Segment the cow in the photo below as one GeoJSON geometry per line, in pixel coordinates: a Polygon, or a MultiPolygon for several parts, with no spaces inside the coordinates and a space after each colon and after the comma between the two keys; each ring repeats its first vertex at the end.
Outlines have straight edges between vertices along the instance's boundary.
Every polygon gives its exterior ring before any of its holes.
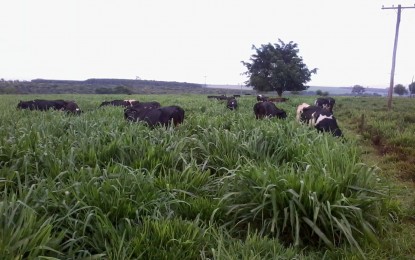
{"type": "Polygon", "coordinates": [[[261,119],[265,117],[276,117],[280,119],[284,119],[288,116],[287,115],[285,111],[281,109],[278,109],[274,103],[266,101],[262,101],[264,102],[259,102],[255,104],[253,108],[256,118],[257,119],[261,119]]]}
{"type": "Polygon", "coordinates": [[[61,110],[65,107],[66,103],[66,101],[62,100],[48,100],[34,99],[36,100],[26,101],[20,101],[17,106],[17,108],[21,109],[38,110],[45,111],[50,109],[57,110],[61,110]]]}
{"type": "Polygon", "coordinates": [[[130,107],[135,105],[139,103],[139,101],[133,100],[113,100],[111,101],[103,101],[100,105],[100,107],[105,106],[117,106],[130,107]]]}
{"type": "Polygon", "coordinates": [[[261,94],[257,95],[257,101],[260,102],[268,101],[268,97],[265,96],[261,94]]]}
{"type": "Polygon", "coordinates": [[[20,101],[17,106],[18,109],[38,110],[42,111],[46,111],[50,109],[55,110],[60,110],[77,114],[78,114],[82,113],[78,106],[74,101],[56,100],[50,100],[34,99],[36,100],[24,101],[20,101]]]}
{"type": "Polygon", "coordinates": [[[151,109],[160,108],[161,106],[161,104],[159,102],[155,101],[149,101],[151,102],[146,102],[136,103],[131,107],[138,109],[151,109]]]}
{"type": "Polygon", "coordinates": [[[238,106],[237,100],[233,97],[232,97],[227,100],[227,104],[226,107],[230,109],[231,110],[236,110],[238,106]]]}
{"type": "Polygon", "coordinates": [[[184,121],[184,117],[185,111],[181,107],[177,106],[164,106],[166,107],[152,108],[143,108],[133,107],[125,109],[124,114],[125,119],[136,122],[141,121],[145,122],[152,128],[158,125],[162,125],[167,127],[169,124],[173,123],[174,126],[176,126],[184,121]]]}
{"type": "Polygon", "coordinates": [[[333,108],[335,103],[335,99],[330,97],[324,98],[320,97],[315,100],[314,105],[322,108],[326,109],[332,113],[333,113],[333,108]]]}
{"type": "Polygon", "coordinates": [[[210,95],[206,97],[209,99],[213,99],[222,100],[226,100],[229,98],[225,95],[210,95]]]}
{"type": "Polygon", "coordinates": [[[312,106],[308,104],[304,103],[297,107],[297,113],[296,117],[299,122],[307,124],[316,128],[318,132],[330,132],[333,136],[338,137],[342,137],[343,135],[337,123],[337,121],[333,114],[327,109],[316,106],[312,106]]]}
{"type": "Polygon", "coordinates": [[[82,112],[78,105],[73,101],[67,101],[67,104],[65,106],[64,111],[70,112],[71,113],[76,114],[78,115],[82,113],[82,112]]]}
{"type": "Polygon", "coordinates": [[[159,102],[153,101],[151,102],[143,102],[139,103],[132,107],[128,107],[124,109],[124,117],[129,120],[133,121],[137,121],[138,115],[140,113],[144,113],[141,111],[146,110],[148,110],[160,108],[161,106],[159,102]]]}

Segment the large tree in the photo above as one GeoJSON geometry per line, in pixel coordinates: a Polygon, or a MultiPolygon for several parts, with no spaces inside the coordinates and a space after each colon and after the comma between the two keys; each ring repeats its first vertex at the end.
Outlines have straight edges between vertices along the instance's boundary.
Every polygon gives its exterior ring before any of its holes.
{"type": "Polygon", "coordinates": [[[365,88],[362,86],[358,85],[354,85],[352,88],[352,91],[351,92],[355,94],[363,94],[365,92],[365,88]]]}
{"type": "Polygon", "coordinates": [[[252,55],[249,62],[241,61],[248,70],[243,74],[248,75],[249,79],[245,82],[248,86],[252,86],[256,91],[276,91],[279,97],[285,91],[300,91],[308,89],[304,84],[311,80],[311,75],[317,72],[316,68],[309,70],[303,62],[302,57],[298,56],[299,51],[296,43],[290,42],[286,44],[281,40],[279,38],[278,43],[273,44],[269,43],[258,48],[254,44],[252,48],[256,53],[252,55]]]}
{"type": "Polygon", "coordinates": [[[399,95],[399,96],[403,95],[408,94],[408,90],[401,84],[396,84],[398,85],[395,85],[394,89],[394,93],[399,95]]]}

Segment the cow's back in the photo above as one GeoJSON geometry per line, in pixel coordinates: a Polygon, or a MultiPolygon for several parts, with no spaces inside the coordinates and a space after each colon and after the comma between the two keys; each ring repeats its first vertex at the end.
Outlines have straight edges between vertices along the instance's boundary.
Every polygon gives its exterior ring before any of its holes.
{"type": "Polygon", "coordinates": [[[175,126],[182,123],[184,119],[185,110],[178,106],[155,107],[147,106],[128,108],[125,111],[124,115],[126,119],[133,121],[142,121],[147,123],[150,127],[154,127],[159,124],[165,126],[169,125],[172,121],[175,126]]]}
{"type": "Polygon", "coordinates": [[[274,103],[267,101],[262,101],[264,102],[259,102],[254,105],[254,112],[257,119],[259,119],[265,117],[275,117],[283,119],[287,116],[285,111],[281,109],[278,109],[274,103]]]}

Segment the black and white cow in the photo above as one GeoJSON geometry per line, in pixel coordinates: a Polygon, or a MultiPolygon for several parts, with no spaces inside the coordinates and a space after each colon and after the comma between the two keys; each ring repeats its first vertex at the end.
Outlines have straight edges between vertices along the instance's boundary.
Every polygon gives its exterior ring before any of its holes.
{"type": "Polygon", "coordinates": [[[285,119],[287,116],[285,111],[276,107],[274,103],[266,101],[262,101],[264,102],[259,102],[255,104],[253,108],[256,118],[257,119],[261,119],[265,117],[276,117],[281,119],[285,119]]]}
{"type": "Polygon", "coordinates": [[[261,94],[257,95],[257,101],[260,102],[268,101],[268,97],[265,96],[261,94]]]}
{"type": "Polygon", "coordinates": [[[316,128],[320,132],[330,132],[334,136],[339,137],[343,137],[342,132],[339,127],[336,119],[331,112],[327,109],[322,108],[317,106],[313,106],[303,103],[297,107],[297,112],[296,117],[299,122],[305,123],[316,128]]]}
{"type": "Polygon", "coordinates": [[[74,101],[58,100],[50,100],[34,99],[36,100],[24,101],[20,101],[17,106],[18,109],[38,110],[42,111],[46,111],[50,109],[55,110],[60,110],[70,112],[75,114],[79,114],[82,112],[81,111],[78,106],[74,101]]]}
{"type": "Polygon", "coordinates": [[[314,105],[328,110],[332,113],[333,113],[333,108],[335,104],[335,99],[330,97],[324,98],[320,97],[315,100],[314,105]]]}
{"type": "Polygon", "coordinates": [[[229,98],[227,101],[227,105],[225,106],[231,110],[236,110],[238,106],[238,104],[237,100],[233,97],[229,98]]]}
{"type": "Polygon", "coordinates": [[[113,100],[111,101],[103,101],[100,105],[100,107],[105,106],[117,106],[130,107],[135,105],[139,103],[139,101],[135,100],[113,100]]]}
{"type": "Polygon", "coordinates": [[[167,106],[165,107],[152,108],[146,107],[148,108],[140,107],[142,108],[136,107],[126,108],[124,112],[124,117],[128,120],[136,122],[141,121],[146,122],[150,127],[154,127],[158,125],[168,126],[169,124],[173,123],[174,126],[176,126],[184,121],[184,117],[185,111],[181,107],[177,106],[167,106]]]}

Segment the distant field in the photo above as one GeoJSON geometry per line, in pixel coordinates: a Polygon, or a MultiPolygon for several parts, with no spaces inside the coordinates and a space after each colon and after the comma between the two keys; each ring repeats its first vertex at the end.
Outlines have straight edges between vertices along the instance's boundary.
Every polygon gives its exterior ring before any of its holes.
{"type": "MultiPolygon", "coordinates": [[[[329,93],[329,95],[350,95],[352,90],[352,86],[348,87],[327,87],[311,86],[305,91],[309,92],[310,91],[314,92],[318,90],[329,93]]],[[[244,90],[251,89],[243,85],[207,85],[206,87],[210,88],[227,89],[240,90],[240,89],[244,90]]],[[[377,93],[377,94],[385,96],[388,92],[388,88],[369,88],[366,90],[366,94],[373,95],[373,93],[377,93]]],[[[283,94],[285,95],[290,92],[287,92],[283,94]]]]}
{"type": "Polygon", "coordinates": [[[224,102],[208,99],[205,95],[184,94],[176,95],[0,95],[0,205],[0,255],[7,259],[233,259],[362,259],[406,259],[415,255],[414,221],[415,217],[414,180],[415,136],[414,99],[395,99],[393,111],[387,111],[385,98],[337,97],[334,112],[345,135],[344,141],[295,122],[296,105],[305,102],[312,103],[316,96],[291,96],[289,102],[276,105],[288,113],[287,120],[270,119],[256,120],[252,110],[256,100],[254,96],[241,96],[238,111],[227,110],[224,102]],[[120,107],[98,108],[101,101],[124,98],[159,102],[163,105],[179,105],[185,109],[185,122],[177,127],[150,129],[142,123],[127,122],[120,107]],[[29,111],[15,109],[18,101],[37,98],[75,100],[84,112],[81,116],[71,116],[58,111],[29,111]]]}

